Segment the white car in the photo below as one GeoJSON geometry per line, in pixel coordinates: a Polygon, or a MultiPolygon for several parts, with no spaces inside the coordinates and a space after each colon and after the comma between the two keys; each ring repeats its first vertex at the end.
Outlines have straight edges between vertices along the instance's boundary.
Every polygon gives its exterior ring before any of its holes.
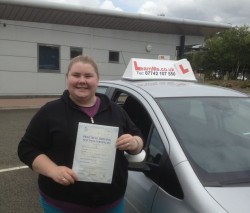
{"type": "Polygon", "coordinates": [[[244,79],[243,78],[243,75],[239,75],[237,78],[237,80],[242,80],[247,80],[247,77],[244,77],[244,79]]]}
{"type": "Polygon", "coordinates": [[[137,126],[142,130],[145,140],[144,150],[146,154],[145,158],[142,162],[130,163],[129,179],[125,197],[126,205],[125,212],[130,213],[136,212],[147,213],[227,213],[250,213],[250,99],[248,95],[226,88],[197,84],[189,63],[185,60],[177,61],[168,61],[131,59],[130,63],[123,76],[123,80],[107,81],[100,82],[98,91],[106,94],[109,98],[123,107],[137,126]]]}

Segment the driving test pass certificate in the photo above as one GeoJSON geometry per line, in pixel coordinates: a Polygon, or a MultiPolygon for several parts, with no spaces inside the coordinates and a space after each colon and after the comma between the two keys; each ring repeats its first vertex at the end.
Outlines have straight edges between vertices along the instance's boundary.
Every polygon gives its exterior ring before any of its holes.
{"type": "Polygon", "coordinates": [[[73,163],[73,169],[77,175],[79,181],[95,182],[104,183],[111,183],[112,181],[114,164],[116,152],[116,148],[115,144],[118,137],[118,127],[90,124],[83,123],[79,123],[78,128],[75,150],[74,158],[73,163]]]}

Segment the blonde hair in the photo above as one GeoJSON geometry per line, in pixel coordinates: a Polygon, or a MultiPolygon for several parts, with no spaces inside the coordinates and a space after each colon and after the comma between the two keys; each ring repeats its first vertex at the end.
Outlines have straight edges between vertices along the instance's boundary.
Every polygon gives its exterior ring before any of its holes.
{"type": "Polygon", "coordinates": [[[84,55],[80,55],[78,56],[77,56],[71,59],[70,64],[69,62],[67,73],[66,75],[68,75],[69,72],[72,66],[76,63],[81,62],[85,64],[90,64],[94,69],[96,73],[98,78],[99,78],[99,74],[98,67],[96,63],[90,56],[84,55]]]}

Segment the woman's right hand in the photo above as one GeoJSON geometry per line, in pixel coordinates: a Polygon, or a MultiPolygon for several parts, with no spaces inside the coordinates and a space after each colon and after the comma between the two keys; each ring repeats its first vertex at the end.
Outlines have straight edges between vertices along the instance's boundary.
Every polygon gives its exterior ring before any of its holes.
{"type": "Polygon", "coordinates": [[[39,154],[35,159],[32,164],[32,169],[36,172],[43,175],[51,178],[56,182],[58,183],[66,186],[67,185],[73,184],[78,180],[77,177],[76,173],[71,169],[65,166],[59,166],[57,165],[52,161],[44,154],[39,154]]]}
{"type": "Polygon", "coordinates": [[[63,185],[67,185],[74,184],[76,180],[77,182],[77,177],[74,171],[71,169],[67,167],[63,166],[56,166],[56,168],[54,168],[50,175],[53,180],[58,183],[63,185]]]}

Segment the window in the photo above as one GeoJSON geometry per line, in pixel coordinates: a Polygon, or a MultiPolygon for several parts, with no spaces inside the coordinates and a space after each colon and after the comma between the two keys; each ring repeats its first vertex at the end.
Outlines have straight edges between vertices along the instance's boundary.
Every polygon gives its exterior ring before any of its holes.
{"type": "Polygon", "coordinates": [[[143,135],[145,140],[147,139],[150,128],[152,122],[150,117],[147,112],[145,108],[135,97],[131,96],[128,94],[117,90],[114,94],[112,98],[112,100],[122,107],[127,113],[136,126],[140,129],[143,135]]]}
{"type": "Polygon", "coordinates": [[[156,129],[154,128],[151,135],[149,147],[148,149],[147,162],[150,162],[155,164],[159,164],[163,155],[165,151],[165,148],[158,133],[156,129]]]}
{"type": "Polygon", "coordinates": [[[119,105],[124,106],[124,104],[127,98],[128,98],[128,94],[124,93],[120,93],[118,99],[117,97],[116,103],[119,105]]]}
{"type": "Polygon", "coordinates": [[[180,184],[172,164],[166,151],[164,145],[158,132],[155,127],[153,128],[152,129],[151,134],[148,140],[147,155],[146,161],[151,164],[151,169],[149,172],[145,172],[146,175],[164,190],[168,193],[180,199],[184,199],[184,195],[180,184]]]}
{"type": "Polygon", "coordinates": [[[39,44],[38,47],[38,72],[44,72],[55,73],[59,73],[60,71],[60,50],[59,46],[49,45],[43,44],[39,44]]]}
{"type": "Polygon", "coordinates": [[[250,157],[249,153],[250,147],[250,129],[249,125],[250,121],[250,102],[249,98],[228,97],[189,97],[187,98],[160,98],[157,100],[177,137],[183,149],[191,164],[204,186],[218,186],[218,183],[222,184],[241,184],[243,179],[245,183],[250,181],[250,157]]]}
{"type": "Polygon", "coordinates": [[[115,62],[119,63],[119,52],[117,51],[110,51],[109,54],[109,62],[115,62]]]}
{"type": "Polygon", "coordinates": [[[98,86],[100,87],[98,87],[96,92],[102,94],[106,94],[108,87],[98,86]]]}
{"type": "Polygon", "coordinates": [[[70,59],[71,59],[77,56],[82,55],[82,48],[76,47],[71,47],[70,50],[70,59]]]}

